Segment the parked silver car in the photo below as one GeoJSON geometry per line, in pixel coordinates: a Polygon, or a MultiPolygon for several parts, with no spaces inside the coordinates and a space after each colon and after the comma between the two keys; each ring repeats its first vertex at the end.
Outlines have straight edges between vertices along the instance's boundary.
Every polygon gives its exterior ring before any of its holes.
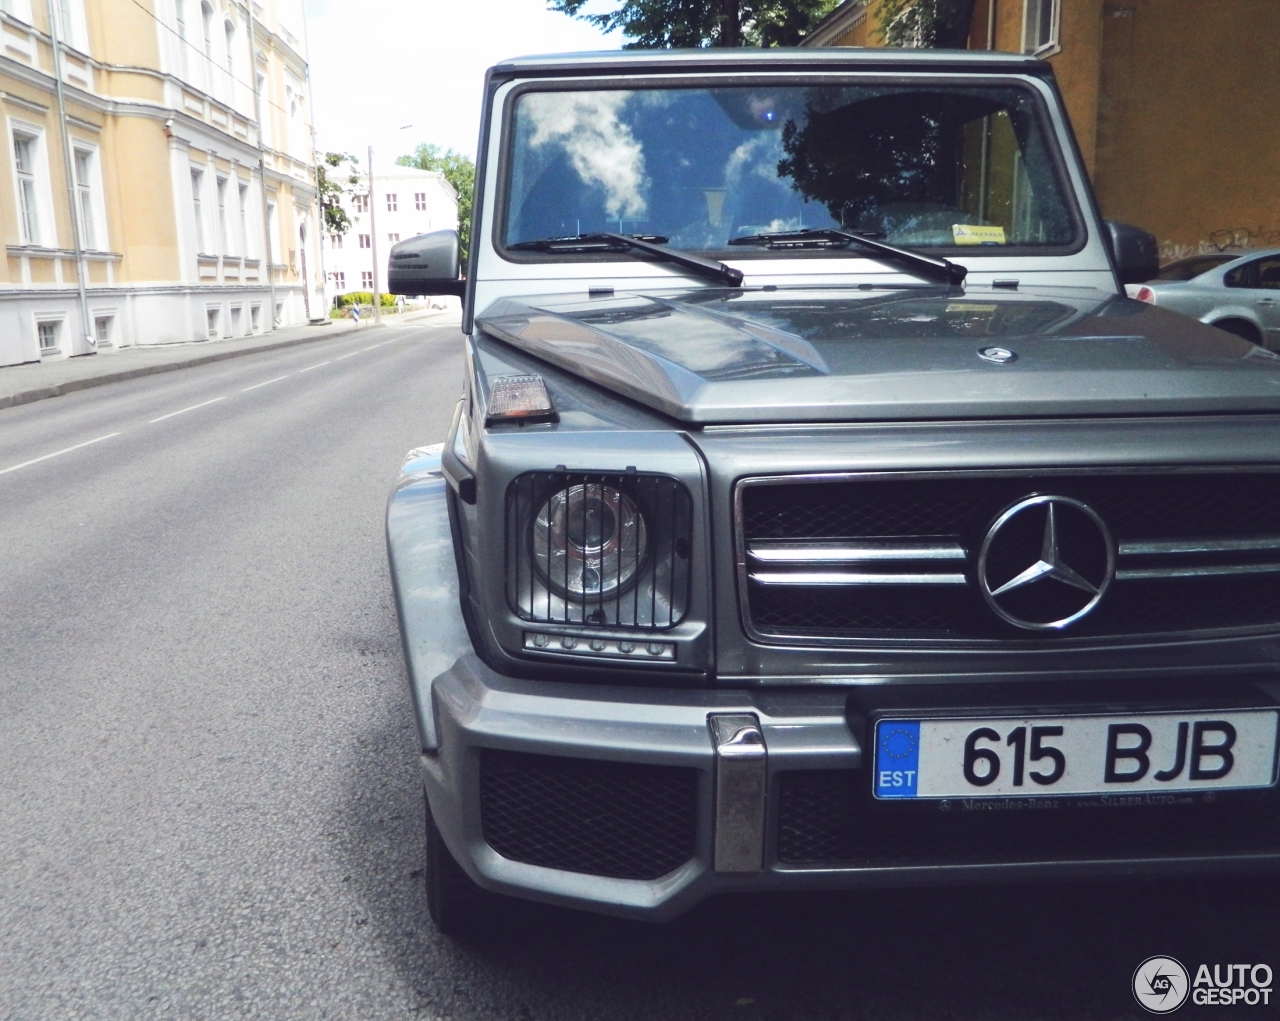
{"type": "Polygon", "coordinates": [[[1155,278],[1147,283],[1127,285],[1131,297],[1188,315],[1257,344],[1272,348],[1280,347],[1280,247],[1261,251],[1212,253],[1190,257],[1165,266],[1155,278]]]}

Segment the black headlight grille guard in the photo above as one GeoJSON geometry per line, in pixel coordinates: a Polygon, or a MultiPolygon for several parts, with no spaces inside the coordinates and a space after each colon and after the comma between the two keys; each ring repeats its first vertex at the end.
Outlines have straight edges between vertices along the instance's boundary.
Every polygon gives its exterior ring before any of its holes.
{"type": "Polygon", "coordinates": [[[509,607],[524,621],[590,627],[663,630],[678,626],[688,610],[691,573],[693,506],[688,489],[673,477],[633,472],[609,473],[556,470],[523,473],[509,484],[506,502],[506,590],[509,607]],[[622,534],[623,519],[634,513],[643,518],[643,527],[635,526],[615,556],[597,554],[589,541],[584,549],[572,543],[567,532],[573,530],[577,539],[622,534]],[[568,523],[562,534],[535,525],[539,515],[558,496],[568,523]],[[591,585],[582,581],[581,570],[584,566],[593,573],[591,585]]]}

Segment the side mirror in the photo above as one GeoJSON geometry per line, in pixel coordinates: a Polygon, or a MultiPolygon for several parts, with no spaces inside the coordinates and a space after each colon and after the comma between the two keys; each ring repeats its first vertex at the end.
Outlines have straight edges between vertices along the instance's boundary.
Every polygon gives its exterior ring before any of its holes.
{"type": "Polygon", "coordinates": [[[1159,257],[1157,239],[1150,233],[1128,224],[1107,220],[1108,239],[1121,284],[1142,283],[1153,279],[1159,271],[1159,257]]]}
{"type": "Polygon", "coordinates": [[[387,291],[391,294],[416,295],[464,295],[465,283],[460,277],[460,249],[458,232],[454,230],[442,230],[416,236],[397,243],[391,249],[388,262],[387,291]]]}

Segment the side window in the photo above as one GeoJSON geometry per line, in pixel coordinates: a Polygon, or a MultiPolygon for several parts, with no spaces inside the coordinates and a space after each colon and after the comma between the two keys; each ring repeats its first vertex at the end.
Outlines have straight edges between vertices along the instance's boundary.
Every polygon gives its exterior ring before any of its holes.
{"type": "Polygon", "coordinates": [[[1280,290],[1280,257],[1272,257],[1256,261],[1257,282],[1256,287],[1274,290],[1280,290]]]}
{"type": "Polygon", "coordinates": [[[1235,288],[1248,288],[1253,286],[1255,262],[1242,264],[1224,275],[1224,286],[1235,288]]]}

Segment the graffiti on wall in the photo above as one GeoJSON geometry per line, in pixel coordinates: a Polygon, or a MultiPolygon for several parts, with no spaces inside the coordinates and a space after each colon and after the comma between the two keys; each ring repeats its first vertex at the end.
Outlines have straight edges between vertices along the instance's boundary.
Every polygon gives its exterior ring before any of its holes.
{"type": "Polygon", "coordinates": [[[1256,228],[1241,227],[1208,231],[1204,239],[1194,244],[1166,241],[1160,243],[1160,258],[1162,264],[1197,255],[1240,249],[1280,247],[1280,229],[1268,229],[1260,226],[1256,228]]]}

